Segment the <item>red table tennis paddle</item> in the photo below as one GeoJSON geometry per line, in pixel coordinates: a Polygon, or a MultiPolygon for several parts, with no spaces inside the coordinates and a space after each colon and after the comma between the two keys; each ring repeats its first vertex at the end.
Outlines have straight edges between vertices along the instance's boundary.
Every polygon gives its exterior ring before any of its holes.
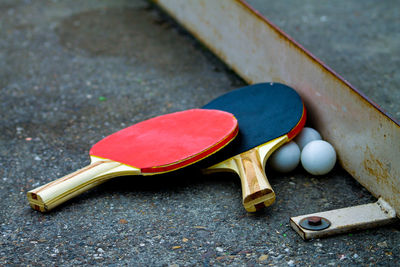
{"type": "Polygon", "coordinates": [[[288,142],[298,134],[304,126],[306,118],[306,111],[302,100],[295,90],[285,85],[277,83],[259,83],[238,89],[221,96],[207,104],[202,108],[223,110],[232,113],[237,118],[240,129],[238,136],[232,143],[217,154],[210,158],[200,162],[201,166],[212,166],[205,170],[209,172],[222,171],[236,172],[240,177],[242,185],[243,205],[247,211],[253,212],[263,207],[273,204],[275,200],[275,194],[265,174],[265,165],[268,158],[277,148],[288,142]]]}
{"type": "Polygon", "coordinates": [[[236,136],[238,132],[237,119],[230,113],[216,110],[198,109],[193,109],[160,116],[141,122],[119,131],[105,138],[94,145],[90,150],[91,164],[73,173],[28,192],[27,197],[32,208],[39,211],[45,212],[91,188],[113,177],[125,175],[153,175],[176,170],[197,162],[213,154],[231,142],[236,136]]]}

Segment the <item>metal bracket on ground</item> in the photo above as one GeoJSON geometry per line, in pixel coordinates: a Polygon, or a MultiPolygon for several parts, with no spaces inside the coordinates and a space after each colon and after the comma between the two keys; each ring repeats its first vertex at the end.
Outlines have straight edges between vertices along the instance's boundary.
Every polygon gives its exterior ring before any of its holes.
{"type": "Polygon", "coordinates": [[[290,218],[291,227],[305,240],[325,237],[333,235],[347,233],[353,231],[377,227],[389,224],[394,222],[397,220],[395,211],[386,201],[380,198],[377,202],[368,204],[350,207],[328,211],[299,216],[290,218]]]}

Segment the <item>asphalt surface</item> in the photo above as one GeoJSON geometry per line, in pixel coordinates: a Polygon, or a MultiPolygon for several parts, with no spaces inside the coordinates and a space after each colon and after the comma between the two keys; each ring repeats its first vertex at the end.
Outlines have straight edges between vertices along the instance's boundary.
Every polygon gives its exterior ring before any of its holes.
{"type": "MultiPolygon", "coordinates": [[[[400,228],[398,224],[329,238],[304,242],[288,225],[291,216],[373,202],[375,198],[339,167],[324,177],[312,177],[300,168],[288,175],[267,173],[277,194],[277,202],[269,208],[254,214],[247,213],[242,206],[239,178],[232,174],[202,175],[196,172],[183,172],[151,177],[119,177],[81,195],[47,214],[36,212],[29,207],[25,194],[29,190],[89,164],[88,150],[94,143],[110,133],[156,115],[201,106],[220,94],[245,85],[243,81],[186,32],[156,8],[144,1],[105,1],[97,0],[55,1],[1,0],[0,5],[0,187],[4,202],[0,209],[0,265],[62,266],[83,265],[174,266],[246,265],[307,266],[394,266],[399,265],[400,228]]],[[[392,113],[394,117],[399,118],[399,42],[398,1],[388,1],[384,3],[348,1],[345,9],[332,2],[325,9],[316,1],[308,1],[303,5],[292,6],[296,1],[271,1],[270,8],[257,7],[288,32],[326,62],[347,79],[392,113]],[[370,38],[370,53],[356,53],[360,48],[361,37],[370,38]],[[368,21],[368,14],[376,14],[376,28],[366,26],[357,20],[368,21]],[[341,46],[325,39],[336,35],[346,40],[341,46]],[[357,10],[359,16],[350,16],[352,24],[347,24],[349,10],[357,10]],[[336,13],[335,23],[326,24],[332,13],[336,13]],[[369,33],[360,37],[355,34],[360,30],[369,33]],[[380,36],[378,44],[374,49],[375,36],[380,36]]]]}

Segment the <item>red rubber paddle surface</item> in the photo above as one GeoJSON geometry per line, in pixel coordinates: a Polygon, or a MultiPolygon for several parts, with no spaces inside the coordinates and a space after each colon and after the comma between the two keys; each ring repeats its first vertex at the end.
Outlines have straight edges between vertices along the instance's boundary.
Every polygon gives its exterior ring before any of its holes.
{"type": "Polygon", "coordinates": [[[94,145],[90,151],[90,155],[93,156],[108,159],[140,169],[142,173],[157,173],[171,171],[188,165],[196,162],[212,154],[220,149],[230,142],[238,134],[238,127],[236,118],[230,113],[217,110],[197,109],[193,109],[160,116],[141,122],[119,131],[105,138],[94,145]]]}

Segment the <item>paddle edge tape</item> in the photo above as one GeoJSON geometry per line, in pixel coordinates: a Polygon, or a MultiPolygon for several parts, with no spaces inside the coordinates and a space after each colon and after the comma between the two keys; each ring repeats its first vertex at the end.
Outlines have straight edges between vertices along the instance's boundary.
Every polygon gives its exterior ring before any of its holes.
{"type": "Polygon", "coordinates": [[[306,107],[305,109],[304,101],[303,103],[303,110],[302,115],[298,123],[287,135],[289,139],[290,140],[291,140],[297,135],[301,132],[304,127],[306,122],[307,116],[306,107]]]}

